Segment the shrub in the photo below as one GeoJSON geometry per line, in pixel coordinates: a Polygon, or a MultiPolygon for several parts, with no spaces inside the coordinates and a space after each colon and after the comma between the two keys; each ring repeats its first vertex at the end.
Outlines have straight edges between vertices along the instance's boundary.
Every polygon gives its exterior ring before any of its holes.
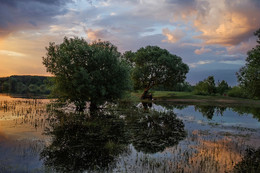
{"type": "Polygon", "coordinates": [[[228,92],[228,96],[232,97],[247,98],[248,98],[245,92],[241,87],[235,86],[230,90],[228,92]]]}

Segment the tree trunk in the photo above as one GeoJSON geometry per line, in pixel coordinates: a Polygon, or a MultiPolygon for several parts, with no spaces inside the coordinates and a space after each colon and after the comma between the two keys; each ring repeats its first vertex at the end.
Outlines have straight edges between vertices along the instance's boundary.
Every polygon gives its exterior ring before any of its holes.
{"type": "Polygon", "coordinates": [[[91,114],[92,111],[93,112],[95,112],[98,108],[96,103],[91,102],[90,105],[89,109],[91,114]]]}
{"type": "Polygon", "coordinates": [[[146,88],[141,96],[141,99],[146,99],[148,94],[149,89],[147,88],[146,88]]]}
{"type": "Polygon", "coordinates": [[[152,100],[152,94],[150,93],[149,95],[149,89],[151,88],[146,88],[143,93],[141,97],[142,101],[143,99],[147,99],[152,100]]]}

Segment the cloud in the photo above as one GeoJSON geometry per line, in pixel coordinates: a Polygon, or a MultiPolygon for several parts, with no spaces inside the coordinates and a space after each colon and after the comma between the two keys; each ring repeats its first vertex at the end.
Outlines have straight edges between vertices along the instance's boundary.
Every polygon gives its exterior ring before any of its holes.
{"type": "MultiPolygon", "coordinates": [[[[71,37],[76,36],[85,38],[89,41],[100,39],[109,41],[118,47],[118,50],[122,52],[129,50],[135,51],[140,48],[149,45],[156,45],[166,49],[172,53],[182,57],[185,63],[189,63],[192,67],[209,68],[213,67],[220,68],[224,65],[231,64],[232,61],[244,60],[246,56],[246,52],[252,48],[255,44],[253,33],[260,25],[260,1],[256,0],[243,0],[233,1],[221,0],[217,1],[211,0],[165,0],[161,1],[155,0],[109,0],[93,1],[91,6],[86,0],[0,0],[0,41],[0,49],[23,54],[27,56],[16,59],[26,60],[40,69],[39,73],[46,74],[41,62],[41,57],[46,53],[44,48],[50,42],[60,43],[65,36],[71,37]],[[211,52],[209,58],[207,52],[211,52]],[[195,58],[197,62],[193,62],[195,58]]],[[[1,67],[6,66],[2,62],[2,58],[13,59],[2,53],[1,56],[1,67]]],[[[16,70],[19,64],[13,61],[16,70]]],[[[8,67],[12,67],[11,60],[10,61],[8,67]]],[[[19,61],[20,64],[26,63],[19,61]]],[[[24,67],[21,71],[28,67],[24,67]]]]}
{"type": "MultiPolygon", "coordinates": [[[[240,44],[242,42],[247,41],[250,36],[252,36],[254,31],[259,28],[260,20],[260,6],[258,0],[229,1],[223,0],[216,1],[206,0],[166,0],[162,1],[150,0],[137,0],[132,2],[128,1],[109,0],[110,7],[115,3],[120,6],[120,4],[123,6],[126,13],[116,13],[123,15],[125,20],[122,20],[122,23],[127,23],[130,21],[134,21],[136,26],[139,28],[138,32],[141,32],[140,27],[146,28],[147,25],[163,24],[167,25],[166,23],[170,24],[175,27],[178,26],[182,26],[190,28],[189,34],[192,33],[197,33],[192,39],[202,40],[204,44],[211,45],[232,46],[240,44]],[[128,17],[125,18],[124,14],[128,13],[128,17]],[[130,9],[131,13],[127,11],[130,9]]],[[[173,43],[177,42],[181,37],[177,31],[171,31],[165,26],[162,34],[168,38],[163,40],[164,42],[173,43]]],[[[126,30],[131,29],[135,27],[128,27],[126,30]]],[[[118,20],[114,18],[115,24],[118,20]]]]}
{"type": "Polygon", "coordinates": [[[203,61],[199,61],[195,63],[193,63],[187,64],[192,68],[194,68],[198,66],[198,65],[202,65],[209,64],[215,62],[214,60],[205,60],[203,61]]]}
{"type": "Polygon", "coordinates": [[[183,30],[177,29],[176,29],[172,31],[171,32],[168,28],[164,28],[162,32],[164,36],[165,35],[167,38],[167,40],[163,40],[163,42],[174,43],[175,43],[182,39],[184,36],[185,34],[181,31],[183,30]]]}
{"type": "Polygon", "coordinates": [[[252,36],[254,31],[259,27],[260,19],[259,7],[257,7],[253,4],[251,0],[237,1],[228,1],[224,0],[214,1],[205,1],[197,0],[196,17],[194,24],[195,28],[202,33],[195,38],[198,38],[204,40],[206,44],[217,45],[215,44],[226,46],[237,45],[246,40],[251,36],[252,36]]]}
{"type": "Polygon", "coordinates": [[[22,57],[27,56],[25,54],[17,52],[5,50],[0,50],[0,55],[12,56],[17,57],[22,57]]]}
{"type": "Polygon", "coordinates": [[[245,61],[241,60],[234,60],[232,61],[219,61],[219,63],[229,64],[238,65],[244,65],[245,63],[245,61]]]}
{"type": "Polygon", "coordinates": [[[43,24],[47,25],[55,19],[53,17],[60,14],[64,14],[66,12],[65,8],[65,4],[73,1],[69,0],[18,0],[20,1],[12,0],[0,0],[0,37],[4,37],[8,35],[13,32],[26,29],[39,29],[43,24]]]}
{"type": "Polygon", "coordinates": [[[92,41],[95,41],[99,39],[103,39],[106,38],[109,33],[107,33],[109,32],[103,29],[99,29],[95,30],[91,29],[88,29],[86,32],[88,39],[92,41]]]}
{"type": "Polygon", "coordinates": [[[255,47],[257,43],[256,44],[256,40],[255,37],[251,37],[248,41],[241,42],[240,44],[232,46],[226,47],[226,49],[229,55],[240,54],[244,54],[244,55],[250,50],[254,47],[255,47]]]}
{"type": "Polygon", "coordinates": [[[193,52],[198,55],[199,55],[209,52],[213,51],[212,50],[208,48],[202,47],[201,49],[197,49],[193,52]]]}

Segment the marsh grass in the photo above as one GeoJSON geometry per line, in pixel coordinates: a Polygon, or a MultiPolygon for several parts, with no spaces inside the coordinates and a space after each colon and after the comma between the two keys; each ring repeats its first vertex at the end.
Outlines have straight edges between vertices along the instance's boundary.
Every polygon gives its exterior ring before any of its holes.
{"type": "MultiPolygon", "coordinates": [[[[154,153],[147,153],[137,150],[132,143],[128,146],[128,154],[122,153],[115,159],[116,163],[116,168],[112,167],[106,172],[214,172],[232,172],[235,165],[239,163],[246,154],[246,149],[250,144],[251,134],[259,134],[259,131],[248,128],[237,127],[223,128],[221,122],[217,123],[211,121],[207,124],[200,125],[200,127],[210,126],[210,130],[206,130],[188,129],[190,125],[184,118],[185,128],[187,135],[178,145],[172,146],[168,146],[162,151],[154,153]]],[[[49,128],[49,124],[57,120],[50,117],[51,112],[60,105],[50,104],[44,100],[21,99],[19,100],[0,100],[0,117],[1,121],[11,120],[13,128],[25,126],[38,131],[49,128]]],[[[39,159],[38,155],[48,143],[48,140],[30,139],[26,140],[14,140],[6,143],[7,149],[3,150],[10,155],[0,161],[0,172],[53,172],[52,168],[45,167],[39,160],[39,166],[22,165],[15,161],[28,159],[28,163],[33,161],[39,159]],[[12,153],[13,157],[9,154],[12,153]]],[[[224,98],[221,96],[195,96],[191,93],[179,92],[166,92],[168,91],[159,92],[155,91],[153,94],[157,101],[165,101],[170,104],[175,103],[171,99],[183,99],[206,100],[204,104],[209,104],[207,100],[213,98],[216,100],[224,98]]],[[[136,93],[131,93],[120,102],[122,108],[118,109],[113,106],[109,107],[120,115],[120,120],[130,118],[125,115],[128,114],[135,116],[136,112],[132,110],[137,107],[135,103],[139,100],[140,92],[136,93]]],[[[117,150],[118,144],[112,141],[108,141],[104,147],[112,151],[117,150]]],[[[145,111],[139,108],[138,113],[143,112],[147,115],[152,113],[149,109],[145,111]]],[[[139,118],[139,124],[145,123],[145,116],[139,118]]],[[[144,142],[150,141],[145,139],[145,135],[143,135],[144,142]]],[[[137,125],[137,131],[142,132],[145,130],[139,130],[137,125]]],[[[233,104],[241,105],[239,101],[233,104]]],[[[154,119],[149,124],[157,122],[154,119]]],[[[152,132],[147,127],[147,132],[152,132]]],[[[162,127],[162,123],[156,123],[162,127]]],[[[92,172],[98,172],[98,168],[95,170],[92,172]]],[[[258,141],[257,137],[253,137],[258,141]]],[[[253,144],[257,145],[257,141],[253,144]]],[[[3,148],[1,144],[0,149],[3,148]]],[[[241,101],[241,99],[236,100],[241,101]]]]}

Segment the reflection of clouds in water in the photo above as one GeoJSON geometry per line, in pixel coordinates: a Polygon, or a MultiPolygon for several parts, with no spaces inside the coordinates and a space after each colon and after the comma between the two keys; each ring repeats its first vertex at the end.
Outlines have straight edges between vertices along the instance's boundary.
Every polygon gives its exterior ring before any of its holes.
{"type": "Polygon", "coordinates": [[[27,172],[33,170],[37,170],[37,172],[44,172],[44,170],[42,167],[42,163],[39,159],[39,154],[40,152],[43,148],[45,144],[43,141],[37,140],[17,140],[4,137],[0,134],[0,154],[1,152],[0,159],[0,172],[12,172],[16,173],[21,172],[27,172]]]}
{"type": "Polygon", "coordinates": [[[152,109],[153,110],[160,112],[165,112],[170,111],[168,109],[160,105],[153,104],[152,109]]]}
{"type": "MultiPolygon", "coordinates": [[[[189,163],[191,167],[193,167],[192,171],[199,172],[203,170],[200,169],[204,169],[205,172],[219,172],[232,171],[234,165],[240,161],[241,159],[241,146],[238,147],[237,143],[232,141],[229,137],[220,140],[212,141],[211,141],[199,139],[199,141],[198,141],[200,145],[192,146],[190,147],[194,147],[197,151],[196,153],[192,155],[189,159],[189,163]]],[[[191,171],[192,170],[185,170],[187,171],[191,171]]]]}
{"type": "Polygon", "coordinates": [[[162,112],[164,112],[173,111],[166,108],[165,107],[158,104],[152,103],[149,102],[149,103],[144,102],[144,103],[139,103],[138,103],[136,107],[139,108],[144,108],[144,105],[142,104],[146,103],[144,104],[151,104],[152,105],[149,109],[153,111],[162,112]]]}
{"type": "Polygon", "coordinates": [[[130,155],[126,157],[120,157],[118,161],[118,165],[114,171],[121,172],[162,172],[163,169],[165,173],[166,172],[210,172],[215,173],[219,172],[232,171],[234,165],[240,161],[243,156],[243,153],[246,147],[245,139],[241,138],[226,137],[217,139],[215,138],[211,138],[212,134],[208,131],[195,130],[190,133],[186,139],[180,142],[180,144],[173,147],[167,147],[163,152],[159,152],[155,154],[146,154],[142,152],[137,152],[133,146],[130,147],[132,151],[130,155]]]}
{"type": "Polygon", "coordinates": [[[203,125],[205,125],[209,123],[203,120],[198,119],[194,116],[190,115],[187,115],[177,114],[179,119],[183,120],[185,123],[185,121],[188,122],[195,123],[203,125]]]}
{"type": "Polygon", "coordinates": [[[31,99],[17,98],[13,98],[4,95],[0,95],[0,132],[2,131],[8,138],[32,140],[37,139],[45,140],[45,136],[42,135],[43,130],[48,124],[46,108],[47,103],[49,103],[49,99],[31,99]]]}

